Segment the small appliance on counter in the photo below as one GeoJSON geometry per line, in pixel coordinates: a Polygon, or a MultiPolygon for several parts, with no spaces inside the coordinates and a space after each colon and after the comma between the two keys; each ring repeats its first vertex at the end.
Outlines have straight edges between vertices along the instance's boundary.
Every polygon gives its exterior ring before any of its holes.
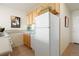
{"type": "Polygon", "coordinates": [[[4,32],[5,28],[0,28],[0,32],[4,32]]]}
{"type": "Polygon", "coordinates": [[[3,31],[4,33],[5,28],[0,28],[0,37],[3,36],[3,31]]]}

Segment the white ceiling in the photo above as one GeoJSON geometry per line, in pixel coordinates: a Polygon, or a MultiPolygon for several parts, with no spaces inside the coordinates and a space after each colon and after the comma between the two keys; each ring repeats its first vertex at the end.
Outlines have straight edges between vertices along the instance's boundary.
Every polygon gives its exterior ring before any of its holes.
{"type": "Polygon", "coordinates": [[[72,11],[79,10],[79,3],[66,3],[67,6],[70,11],[72,11]]]}
{"type": "MultiPolygon", "coordinates": [[[[0,6],[5,6],[9,8],[12,8],[18,10],[24,11],[28,12],[28,11],[33,9],[34,8],[38,7],[40,3],[0,3],[0,6]]],[[[79,10],[79,3],[66,3],[67,6],[70,11],[72,11],[79,10]]]]}
{"type": "Polygon", "coordinates": [[[37,3],[0,3],[0,6],[6,6],[6,7],[15,9],[23,11],[27,11],[27,12],[32,9],[37,7],[39,4],[37,3]]]}

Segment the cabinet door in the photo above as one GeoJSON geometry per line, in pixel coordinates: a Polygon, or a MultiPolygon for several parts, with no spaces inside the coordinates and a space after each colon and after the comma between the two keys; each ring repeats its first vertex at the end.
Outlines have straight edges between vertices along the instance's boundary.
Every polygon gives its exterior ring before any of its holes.
{"type": "Polygon", "coordinates": [[[37,16],[37,12],[38,11],[34,10],[32,15],[33,19],[32,24],[36,23],[35,22],[35,17],[37,16]]]}
{"type": "Polygon", "coordinates": [[[33,12],[32,12],[28,14],[27,17],[27,24],[29,25],[33,24],[33,12]]]}
{"type": "Polygon", "coordinates": [[[34,24],[35,22],[35,18],[37,15],[37,11],[35,10],[31,12],[27,15],[27,24],[30,25],[34,24]]]}
{"type": "Polygon", "coordinates": [[[23,34],[23,39],[24,45],[25,45],[30,48],[31,48],[31,38],[29,34],[23,34]]]}
{"type": "Polygon", "coordinates": [[[59,14],[60,12],[60,3],[55,3],[55,9],[59,14]]]}
{"type": "Polygon", "coordinates": [[[48,4],[51,10],[54,10],[55,8],[55,3],[50,3],[48,4]]]}
{"type": "Polygon", "coordinates": [[[28,14],[27,17],[27,25],[31,24],[30,23],[30,14],[28,14]]]}
{"type": "Polygon", "coordinates": [[[58,3],[49,3],[49,6],[51,10],[50,11],[54,14],[59,14],[60,12],[60,4],[58,3]]]}
{"type": "Polygon", "coordinates": [[[31,12],[30,15],[30,25],[34,24],[33,23],[33,12],[31,12]]]}
{"type": "Polygon", "coordinates": [[[48,11],[47,8],[48,10],[48,3],[44,3],[40,5],[41,6],[37,8],[37,12],[39,10],[38,16],[39,15],[40,15],[48,11]],[[39,9],[40,7],[40,11],[39,9]]]}
{"type": "Polygon", "coordinates": [[[28,42],[28,38],[26,34],[23,34],[23,41],[25,45],[29,45],[26,43],[28,42]]]}

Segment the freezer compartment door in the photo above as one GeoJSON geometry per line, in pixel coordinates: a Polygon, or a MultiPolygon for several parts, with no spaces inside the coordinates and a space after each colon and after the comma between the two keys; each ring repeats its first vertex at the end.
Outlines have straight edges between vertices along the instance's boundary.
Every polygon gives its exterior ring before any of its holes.
{"type": "Polygon", "coordinates": [[[46,13],[45,13],[35,18],[35,26],[38,27],[49,27],[49,12],[48,12],[46,13]]]}

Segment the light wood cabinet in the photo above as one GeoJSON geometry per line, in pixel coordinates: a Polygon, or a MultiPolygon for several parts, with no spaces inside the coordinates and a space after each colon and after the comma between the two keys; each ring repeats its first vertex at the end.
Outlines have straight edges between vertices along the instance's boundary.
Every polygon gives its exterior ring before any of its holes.
{"type": "Polygon", "coordinates": [[[60,12],[60,3],[55,3],[55,9],[59,14],[60,12]]]}
{"type": "Polygon", "coordinates": [[[31,25],[36,21],[34,19],[37,15],[37,11],[35,9],[34,11],[28,14],[27,15],[27,25],[31,25]]]}
{"type": "Polygon", "coordinates": [[[50,12],[54,14],[55,14],[55,15],[60,13],[60,3],[43,3],[41,4],[40,5],[40,6],[27,14],[27,25],[33,25],[31,24],[35,23],[35,17],[41,14],[47,12],[45,11],[49,11],[47,10],[48,8],[50,12]]]}
{"type": "Polygon", "coordinates": [[[27,16],[27,25],[31,25],[33,22],[33,13],[29,13],[27,16]]]}
{"type": "Polygon", "coordinates": [[[50,12],[54,14],[55,14],[55,15],[60,13],[60,3],[49,3],[50,12]]]}
{"type": "Polygon", "coordinates": [[[37,15],[37,11],[35,9],[32,13],[32,24],[36,23],[35,22],[35,20],[34,20],[37,15]]]}
{"type": "Polygon", "coordinates": [[[24,35],[23,33],[23,39],[24,45],[30,48],[31,48],[31,38],[29,34],[25,33],[24,35]]]}
{"type": "Polygon", "coordinates": [[[29,14],[27,15],[26,16],[27,20],[26,21],[28,26],[30,23],[30,14],[29,14]]]}
{"type": "MultiPolygon", "coordinates": [[[[55,14],[55,15],[60,13],[60,3],[48,3],[40,5],[40,12],[39,11],[38,15],[46,12],[46,9],[49,9],[50,12],[54,14],[55,14]]],[[[39,8],[37,9],[38,11],[39,9],[39,8]]]]}

